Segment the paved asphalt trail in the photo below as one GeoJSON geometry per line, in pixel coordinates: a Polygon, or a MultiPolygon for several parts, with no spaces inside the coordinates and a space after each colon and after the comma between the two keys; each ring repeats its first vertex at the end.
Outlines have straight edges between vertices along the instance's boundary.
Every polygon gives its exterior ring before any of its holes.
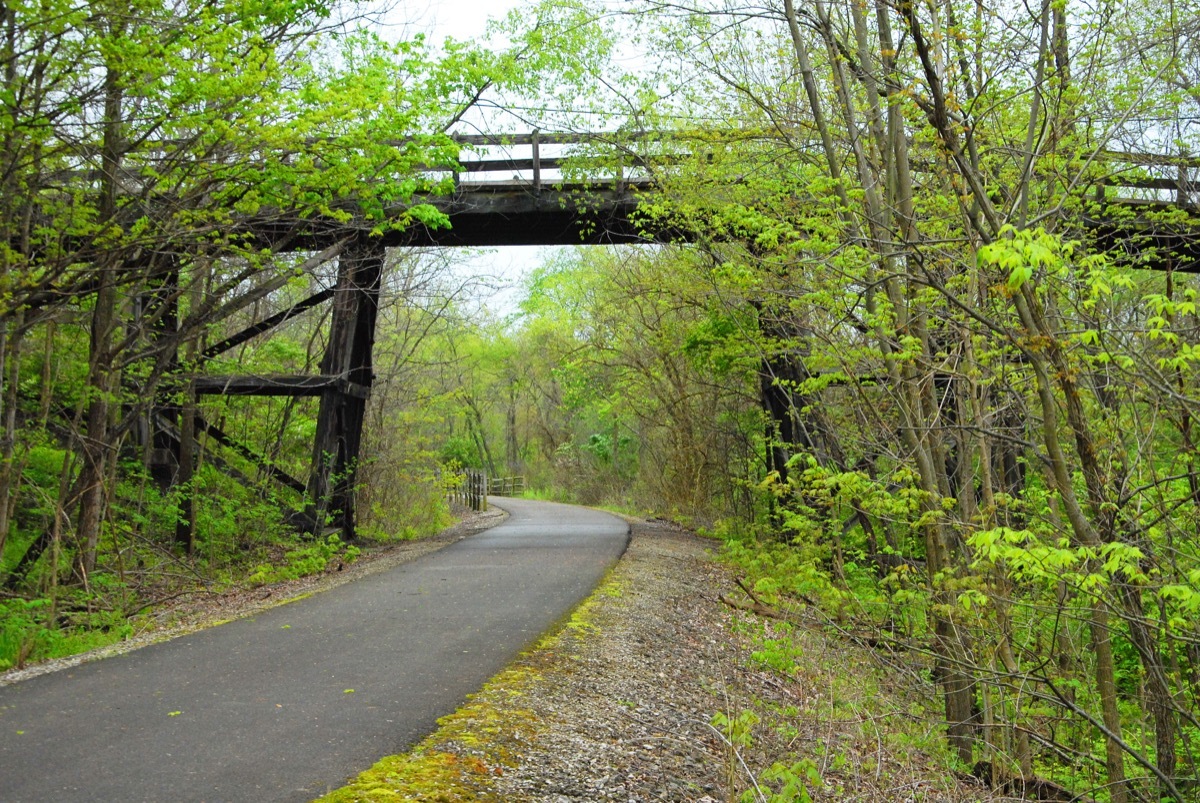
{"type": "Polygon", "coordinates": [[[512,514],[505,523],[412,562],[256,616],[127,653],[0,688],[0,801],[306,801],[338,785],[382,756],[401,752],[434,729],[436,718],[450,712],[590,592],[627,546],[628,526],[604,513],[564,505],[505,499],[499,505],[512,514]]]}

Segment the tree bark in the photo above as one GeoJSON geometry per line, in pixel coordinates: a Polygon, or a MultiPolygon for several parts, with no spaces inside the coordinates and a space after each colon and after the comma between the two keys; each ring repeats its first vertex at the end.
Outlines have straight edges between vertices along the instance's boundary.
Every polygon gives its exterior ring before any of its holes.
{"type": "Polygon", "coordinates": [[[0,555],[2,555],[11,529],[11,511],[16,495],[14,485],[14,467],[16,440],[16,412],[20,374],[20,362],[24,331],[23,314],[18,312],[9,334],[0,329],[0,377],[3,377],[4,386],[0,393],[0,421],[2,425],[0,436],[0,555]]]}
{"type": "MultiPolygon", "coordinates": [[[[87,385],[89,395],[80,476],[80,508],[77,529],[78,556],[77,569],[80,579],[84,579],[94,570],[105,501],[105,466],[110,452],[109,425],[112,384],[112,341],[116,327],[117,286],[116,281],[118,255],[110,254],[98,267],[98,286],[92,318],[89,348],[89,367],[87,385]]],[[[117,205],[117,180],[122,158],[123,104],[122,75],[114,65],[107,67],[104,84],[105,99],[101,156],[101,194],[98,206],[99,220],[104,224],[114,222],[117,205]]]]}

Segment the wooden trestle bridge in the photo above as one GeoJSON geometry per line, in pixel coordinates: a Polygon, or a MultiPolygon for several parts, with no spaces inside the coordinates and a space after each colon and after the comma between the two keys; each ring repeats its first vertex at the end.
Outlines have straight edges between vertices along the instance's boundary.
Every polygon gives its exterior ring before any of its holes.
{"type": "MultiPolygon", "coordinates": [[[[180,405],[164,402],[150,415],[151,471],[165,484],[190,480],[200,432],[241,455],[278,482],[308,497],[311,507],[293,523],[315,533],[331,523],[352,538],[355,526],[355,472],[367,403],[373,384],[372,354],[386,247],[616,244],[687,238],[679,232],[646,233],[634,218],[640,194],[653,189],[652,170],[632,159],[627,173],[609,168],[607,176],[580,183],[562,180],[563,157],[542,155],[542,145],[569,146],[596,140],[600,136],[535,134],[512,136],[459,136],[463,146],[509,146],[526,149],[528,157],[463,161],[454,194],[417,199],[432,204],[448,215],[451,227],[433,230],[420,226],[375,237],[362,236],[352,225],[325,224],[304,230],[273,230],[266,224],[257,232],[277,250],[316,252],[304,265],[311,268],[337,258],[337,283],[205,349],[198,362],[214,358],[320,304],[333,304],[326,350],[316,375],[196,376],[189,380],[194,395],[316,396],[320,398],[311,472],[306,483],[286,473],[199,416],[189,422],[180,405]]],[[[1195,208],[1200,183],[1190,177],[1200,165],[1114,155],[1113,161],[1143,167],[1161,177],[1096,186],[1098,197],[1136,209],[1174,207],[1195,208]],[[1179,171],[1177,176],[1163,177],[1164,167],[1179,171]]],[[[1142,237],[1177,254],[1176,270],[1200,270],[1200,247],[1196,230],[1137,223],[1144,218],[1134,214],[1132,222],[1113,219],[1085,220],[1102,242],[1116,249],[1137,226],[1142,237]]],[[[192,521],[179,525],[190,533],[192,521]]]]}

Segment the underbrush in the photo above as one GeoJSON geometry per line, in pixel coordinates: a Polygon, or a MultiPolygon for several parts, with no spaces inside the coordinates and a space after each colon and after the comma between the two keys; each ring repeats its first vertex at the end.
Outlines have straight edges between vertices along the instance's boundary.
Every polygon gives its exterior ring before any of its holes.
{"type": "Polygon", "coordinates": [[[567,490],[553,485],[545,485],[547,486],[527,487],[522,493],[521,498],[539,501],[566,503],[574,503],[573,499],[567,490]]]}
{"type": "Polygon", "coordinates": [[[732,702],[730,708],[716,713],[710,722],[727,747],[726,771],[733,798],[746,803],[793,803],[813,801],[922,799],[929,800],[985,800],[987,796],[966,796],[938,724],[936,690],[929,682],[927,661],[888,650],[872,650],[853,637],[850,593],[831,582],[812,558],[783,544],[756,541],[742,533],[725,532],[724,560],[742,574],[743,595],[722,598],[736,609],[733,630],[752,646],[744,656],[751,691],[757,685],[760,695],[732,702]]]}
{"type": "Polygon", "coordinates": [[[58,658],[85,652],[119,642],[133,634],[133,624],[119,611],[77,609],[79,602],[71,602],[66,606],[50,598],[22,599],[0,600],[0,671],[22,667],[27,663],[58,658]]]}
{"type": "MultiPolygon", "coordinates": [[[[974,538],[977,576],[946,571],[930,581],[920,557],[867,562],[849,537],[834,546],[827,529],[786,535],[726,524],[714,532],[724,541],[723,558],[741,573],[741,593],[725,602],[746,612],[740,626],[756,645],[749,659],[762,672],[797,689],[796,705],[723,710],[712,722],[735,754],[756,749],[770,754],[770,771],[756,778],[730,765],[747,785],[743,801],[842,799],[864,774],[880,778],[881,766],[869,753],[902,752],[918,755],[944,778],[974,780],[1009,799],[1111,800],[1104,770],[1105,740],[1095,727],[1102,701],[1087,680],[1095,671],[1084,622],[1090,597],[1067,598],[1064,590],[1077,580],[1068,570],[1041,579],[1060,594],[1058,608],[1015,593],[997,553],[1014,565],[1028,555],[1041,556],[1040,571],[1054,559],[1073,571],[1072,555],[1066,549],[1036,551],[1025,532],[1005,536],[1019,548],[984,552],[986,532],[974,538]],[[971,685],[970,762],[949,738],[947,682],[934,621],[951,621],[965,647],[954,666],[971,685]],[[1049,643],[1061,652],[1051,665],[1040,655],[1049,643]],[[819,738],[810,731],[817,721],[828,727],[819,738]]],[[[1114,626],[1111,636],[1116,662],[1117,706],[1124,721],[1128,786],[1152,800],[1155,779],[1136,764],[1154,762],[1156,744],[1146,723],[1145,680],[1131,638],[1114,626]]],[[[1181,771],[1196,764],[1194,730],[1182,727],[1176,746],[1181,771]]]]}
{"type": "Polygon", "coordinates": [[[250,586],[257,586],[293,579],[322,572],[336,560],[351,562],[362,552],[357,546],[344,544],[338,535],[332,534],[323,540],[318,539],[309,545],[286,551],[282,563],[259,563],[245,580],[250,586]]]}
{"type": "Polygon", "coordinates": [[[710,722],[726,746],[725,769],[733,798],[746,803],[793,803],[813,801],[924,799],[952,801],[989,799],[976,788],[965,794],[936,723],[935,701],[919,670],[864,655],[862,648],[815,624],[796,624],[738,613],[734,630],[753,645],[744,655],[747,698],[731,700],[731,707],[715,714],[710,722]]]}

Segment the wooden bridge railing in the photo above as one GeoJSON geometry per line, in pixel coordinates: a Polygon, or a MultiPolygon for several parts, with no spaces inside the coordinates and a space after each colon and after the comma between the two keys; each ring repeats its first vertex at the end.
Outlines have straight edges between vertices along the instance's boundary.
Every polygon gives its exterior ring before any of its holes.
{"type": "MultiPolygon", "coordinates": [[[[432,167],[430,173],[455,171],[455,182],[458,187],[497,183],[498,178],[486,179],[485,174],[503,174],[506,180],[514,180],[526,184],[536,192],[561,178],[563,168],[580,162],[581,154],[568,151],[573,146],[600,145],[618,146],[624,135],[606,134],[543,133],[536,130],[528,134],[500,135],[460,135],[453,138],[468,148],[528,149],[528,157],[503,156],[462,159],[457,166],[432,167]],[[558,152],[549,154],[543,153],[543,146],[549,146],[558,152]]],[[[617,159],[591,159],[598,181],[610,180],[619,185],[631,183],[649,183],[651,162],[665,164],[679,161],[679,157],[668,153],[649,155],[633,152],[627,147],[616,147],[617,159]]],[[[638,139],[662,139],[662,136],[639,134],[638,139]]]]}
{"type": "MultiPolygon", "coordinates": [[[[772,132],[734,129],[720,132],[635,131],[631,132],[539,132],[504,134],[455,134],[451,138],[469,151],[502,149],[509,155],[467,155],[454,164],[427,165],[420,169],[429,176],[453,174],[456,187],[461,190],[516,183],[537,192],[562,180],[564,167],[587,167],[589,173],[581,182],[600,185],[611,182],[621,189],[635,185],[646,187],[653,186],[653,168],[669,167],[692,158],[699,151],[713,152],[725,142],[768,141],[779,139],[772,132]],[[596,148],[594,159],[580,148],[596,148]],[[529,155],[511,155],[516,148],[529,155]]],[[[1073,189],[1089,191],[1100,202],[1127,202],[1132,205],[1192,206],[1200,199],[1200,157],[1128,152],[1107,149],[1099,151],[1089,161],[1103,167],[1106,175],[1079,183],[1073,189]]],[[[130,154],[122,179],[126,186],[139,187],[138,154],[130,154]]],[[[58,178],[99,182],[100,170],[69,170],[58,178]]],[[[147,165],[154,165],[157,151],[152,146],[142,154],[147,165]]],[[[402,149],[410,140],[396,139],[384,142],[402,149]]],[[[161,149],[160,159],[172,155],[171,149],[161,149]]]]}
{"type": "Polygon", "coordinates": [[[1097,159],[1109,170],[1109,176],[1095,185],[1096,201],[1117,201],[1186,207],[1195,204],[1200,195],[1200,158],[1151,154],[1134,154],[1108,150],[1100,153],[1097,159]]]}
{"type": "MultiPolygon", "coordinates": [[[[467,148],[527,149],[528,156],[465,158],[456,166],[430,167],[432,173],[454,172],[458,187],[473,187],[499,182],[499,173],[538,191],[558,177],[547,177],[567,166],[588,164],[572,146],[611,147],[615,158],[594,160],[597,181],[612,179],[619,185],[652,185],[652,168],[680,164],[696,152],[687,146],[688,141],[703,143],[700,147],[710,151],[720,147],[720,140],[708,135],[652,131],[596,133],[535,132],[506,135],[457,135],[453,138],[467,148]],[[545,155],[543,145],[559,149],[555,154],[545,155]]],[[[1096,200],[1177,206],[1194,205],[1200,197],[1200,158],[1193,157],[1103,150],[1096,154],[1094,161],[1105,167],[1108,176],[1086,182],[1079,188],[1093,187],[1096,200]]],[[[764,133],[748,132],[728,132],[731,139],[769,139],[764,133]]]]}

